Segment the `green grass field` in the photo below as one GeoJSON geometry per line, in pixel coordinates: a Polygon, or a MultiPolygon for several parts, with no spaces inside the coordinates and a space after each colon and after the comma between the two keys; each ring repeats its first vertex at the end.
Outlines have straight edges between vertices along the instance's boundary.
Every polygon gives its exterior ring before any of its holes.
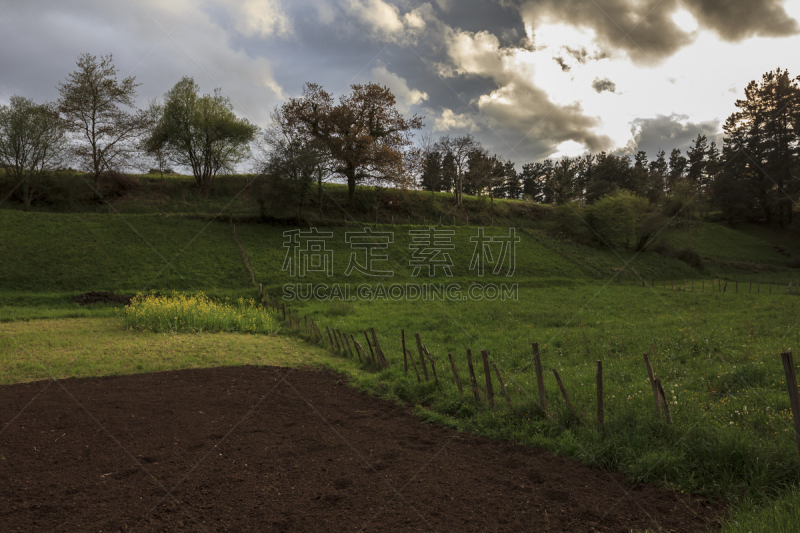
{"type": "MultiPolygon", "coordinates": [[[[120,305],[77,306],[70,297],[91,290],[111,290],[128,294],[178,291],[234,299],[257,295],[228,223],[203,221],[199,215],[220,207],[216,198],[205,203],[173,194],[162,204],[138,197],[118,212],[0,212],[0,383],[240,364],[320,365],[346,373],[365,390],[412,405],[423,419],[502,439],[512,439],[625,473],[629,478],[726,499],[734,505],[729,531],[794,531],[800,474],[780,353],[799,345],[800,298],[785,295],[787,281],[800,279],[772,245],[800,254],[799,240],[791,233],[750,226],[732,227],[709,222],[694,237],[695,248],[706,259],[703,270],[653,252],[618,252],[588,247],[553,238],[535,210],[526,219],[523,202],[496,202],[499,223],[515,223],[519,238],[514,276],[470,271],[478,222],[486,222],[485,199],[476,199],[469,227],[465,216],[441,228],[453,231],[453,277],[412,277],[409,266],[411,231],[422,230],[432,213],[447,221],[446,195],[436,195],[439,207],[420,208],[429,195],[412,196],[408,218],[413,224],[371,226],[374,231],[393,231],[394,238],[378,268],[394,270],[394,276],[379,278],[345,272],[352,250],[344,234],[361,230],[356,224],[329,227],[333,277],[313,272],[301,280],[282,270],[286,252],[283,225],[240,223],[235,228],[256,276],[271,296],[281,296],[284,283],[367,284],[458,283],[464,292],[475,282],[517,284],[518,300],[404,301],[377,298],[373,301],[285,301],[294,312],[356,336],[364,344],[363,330],[374,327],[392,367],[383,371],[312,346],[306,337],[282,323],[279,334],[138,332],[126,329],[120,305]],[[446,356],[451,352],[466,384],[466,349],[478,360],[485,349],[503,374],[514,404],[510,409],[498,390],[495,410],[457,392],[446,356]],[[413,334],[418,332],[436,361],[441,388],[404,374],[400,335],[405,329],[407,348],[416,356],[413,334]],[[647,351],[671,401],[673,425],[657,420],[642,356],[647,351]],[[545,417],[536,406],[538,395],[532,365],[531,342],[539,342],[551,418],[545,417]],[[604,364],[606,423],[602,432],[595,422],[595,360],[604,364]],[[558,369],[577,412],[568,412],[550,369],[558,369]],[[711,278],[729,281],[725,293],[709,291],[711,278]],[[682,280],[695,280],[695,292],[682,291],[682,280]],[[749,292],[749,279],[776,284],[756,286],[749,292]]],[[[665,235],[678,250],[683,235],[671,228],[665,235]]],[[[508,229],[486,225],[486,235],[508,235],[508,229]]],[[[245,200],[229,213],[254,214],[245,200]]]]}

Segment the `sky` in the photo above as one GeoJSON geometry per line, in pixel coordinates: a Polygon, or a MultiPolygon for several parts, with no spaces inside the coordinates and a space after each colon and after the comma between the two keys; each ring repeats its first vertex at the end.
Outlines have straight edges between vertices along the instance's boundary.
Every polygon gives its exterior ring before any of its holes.
{"type": "Polygon", "coordinates": [[[722,145],[721,127],[748,83],[779,67],[800,76],[800,0],[168,0],[1,0],[0,104],[17,94],[39,102],[58,100],[57,86],[74,69],[79,54],[112,55],[120,77],[134,76],[139,84],[136,103],[141,107],[162,96],[184,76],[192,76],[205,93],[220,87],[234,104],[236,114],[264,127],[272,110],[288,99],[301,96],[305,83],[316,83],[337,97],[348,93],[352,84],[376,82],[391,88],[403,113],[424,116],[425,129],[431,136],[473,134],[486,148],[518,164],[603,151],[632,154],[643,149],[652,159],[658,150],[686,149],[699,132],[722,145]]]}

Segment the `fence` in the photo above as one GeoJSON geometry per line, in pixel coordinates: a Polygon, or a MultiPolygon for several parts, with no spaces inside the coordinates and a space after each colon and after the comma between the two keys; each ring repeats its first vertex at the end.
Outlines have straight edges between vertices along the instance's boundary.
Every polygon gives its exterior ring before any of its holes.
{"type": "MultiPolygon", "coordinates": [[[[642,287],[661,288],[675,291],[720,292],[742,293],[755,294],[797,294],[800,290],[800,282],[793,280],[786,283],[780,282],[766,282],[759,280],[751,280],[741,281],[736,279],[730,280],[718,278],[708,279],[657,280],[653,278],[648,281],[643,276],[633,276],[631,284],[635,286],[641,285],[642,287]]],[[[627,283],[619,276],[618,279],[621,284],[627,283]]]]}
{"type": "MultiPolygon", "coordinates": [[[[369,349],[369,353],[355,336],[325,326],[325,337],[313,318],[306,316],[301,319],[282,303],[266,294],[266,303],[275,312],[280,314],[289,327],[303,331],[312,342],[322,346],[326,345],[335,353],[351,357],[357,357],[361,363],[368,363],[379,369],[389,369],[389,362],[382,349],[375,328],[363,331],[365,344],[369,349]]],[[[490,361],[488,351],[481,350],[481,359],[485,386],[483,393],[478,385],[480,377],[476,373],[471,350],[467,349],[466,355],[470,384],[476,403],[486,402],[490,407],[495,407],[493,373],[508,405],[514,406],[500,371],[495,363],[490,361]]],[[[436,387],[441,388],[437,363],[418,333],[414,333],[421,375],[414,355],[407,349],[405,330],[401,330],[401,348],[403,353],[404,373],[408,376],[410,364],[418,382],[429,382],[432,377],[436,387]]],[[[798,455],[800,457],[800,399],[792,353],[786,352],[781,354],[792,411],[798,455]]],[[[654,410],[657,417],[671,424],[672,416],[662,383],[655,373],[648,354],[642,355],[654,399],[654,410]]],[[[531,345],[539,399],[538,407],[548,417],[553,416],[547,409],[547,399],[538,342],[531,345]]],[[[603,372],[602,360],[596,360],[596,417],[598,425],[602,430],[604,422],[603,372]]],[[[552,372],[568,410],[577,413],[570,399],[569,394],[557,370],[553,367],[552,372]]],[[[460,395],[464,394],[461,378],[452,353],[448,353],[449,366],[460,395]]]]}

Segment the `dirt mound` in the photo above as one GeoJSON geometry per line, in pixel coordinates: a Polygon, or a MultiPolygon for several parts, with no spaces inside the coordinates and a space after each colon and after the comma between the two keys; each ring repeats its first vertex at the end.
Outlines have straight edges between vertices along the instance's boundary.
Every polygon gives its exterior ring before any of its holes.
{"type": "Polygon", "coordinates": [[[20,384],[0,387],[0,513],[4,531],[363,531],[368,532],[447,531],[628,532],[632,530],[703,532],[716,526],[725,508],[701,497],[677,494],[647,485],[629,483],[620,474],[592,468],[542,450],[479,437],[420,422],[410,410],[351,389],[340,375],[270,367],[234,367],[20,384]]]}
{"type": "Polygon", "coordinates": [[[125,305],[130,305],[133,296],[118,295],[112,292],[102,291],[94,291],[81,294],[72,298],[72,300],[80,305],[87,305],[101,303],[117,303],[125,305]]]}

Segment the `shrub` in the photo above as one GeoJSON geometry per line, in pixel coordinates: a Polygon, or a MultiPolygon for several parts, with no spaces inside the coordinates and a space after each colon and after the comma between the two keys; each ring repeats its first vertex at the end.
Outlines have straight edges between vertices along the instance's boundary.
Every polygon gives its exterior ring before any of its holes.
{"type": "Polygon", "coordinates": [[[687,248],[677,253],[676,257],[690,266],[697,269],[702,269],[704,265],[704,262],[701,256],[697,252],[689,248],[687,248]]]}
{"type": "Polygon", "coordinates": [[[591,240],[592,233],[585,219],[585,211],[579,203],[575,202],[570,202],[565,204],[559,205],[554,208],[554,216],[557,230],[563,235],[573,240],[580,242],[586,242],[591,240]]]}
{"type": "Polygon", "coordinates": [[[260,333],[269,334],[277,332],[278,328],[277,322],[266,309],[258,307],[253,300],[245,300],[241,298],[235,303],[213,301],[201,293],[197,295],[185,295],[174,292],[168,296],[145,296],[140,294],[135,297],[125,311],[125,323],[129,328],[141,331],[166,332],[219,332],[260,333]]]}
{"type": "Polygon", "coordinates": [[[587,221],[602,241],[614,248],[630,247],[637,238],[637,231],[640,222],[649,209],[649,203],[647,199],[639,197],[628,191],[619,190],[598,200],[586,208],[587,221]]]}

